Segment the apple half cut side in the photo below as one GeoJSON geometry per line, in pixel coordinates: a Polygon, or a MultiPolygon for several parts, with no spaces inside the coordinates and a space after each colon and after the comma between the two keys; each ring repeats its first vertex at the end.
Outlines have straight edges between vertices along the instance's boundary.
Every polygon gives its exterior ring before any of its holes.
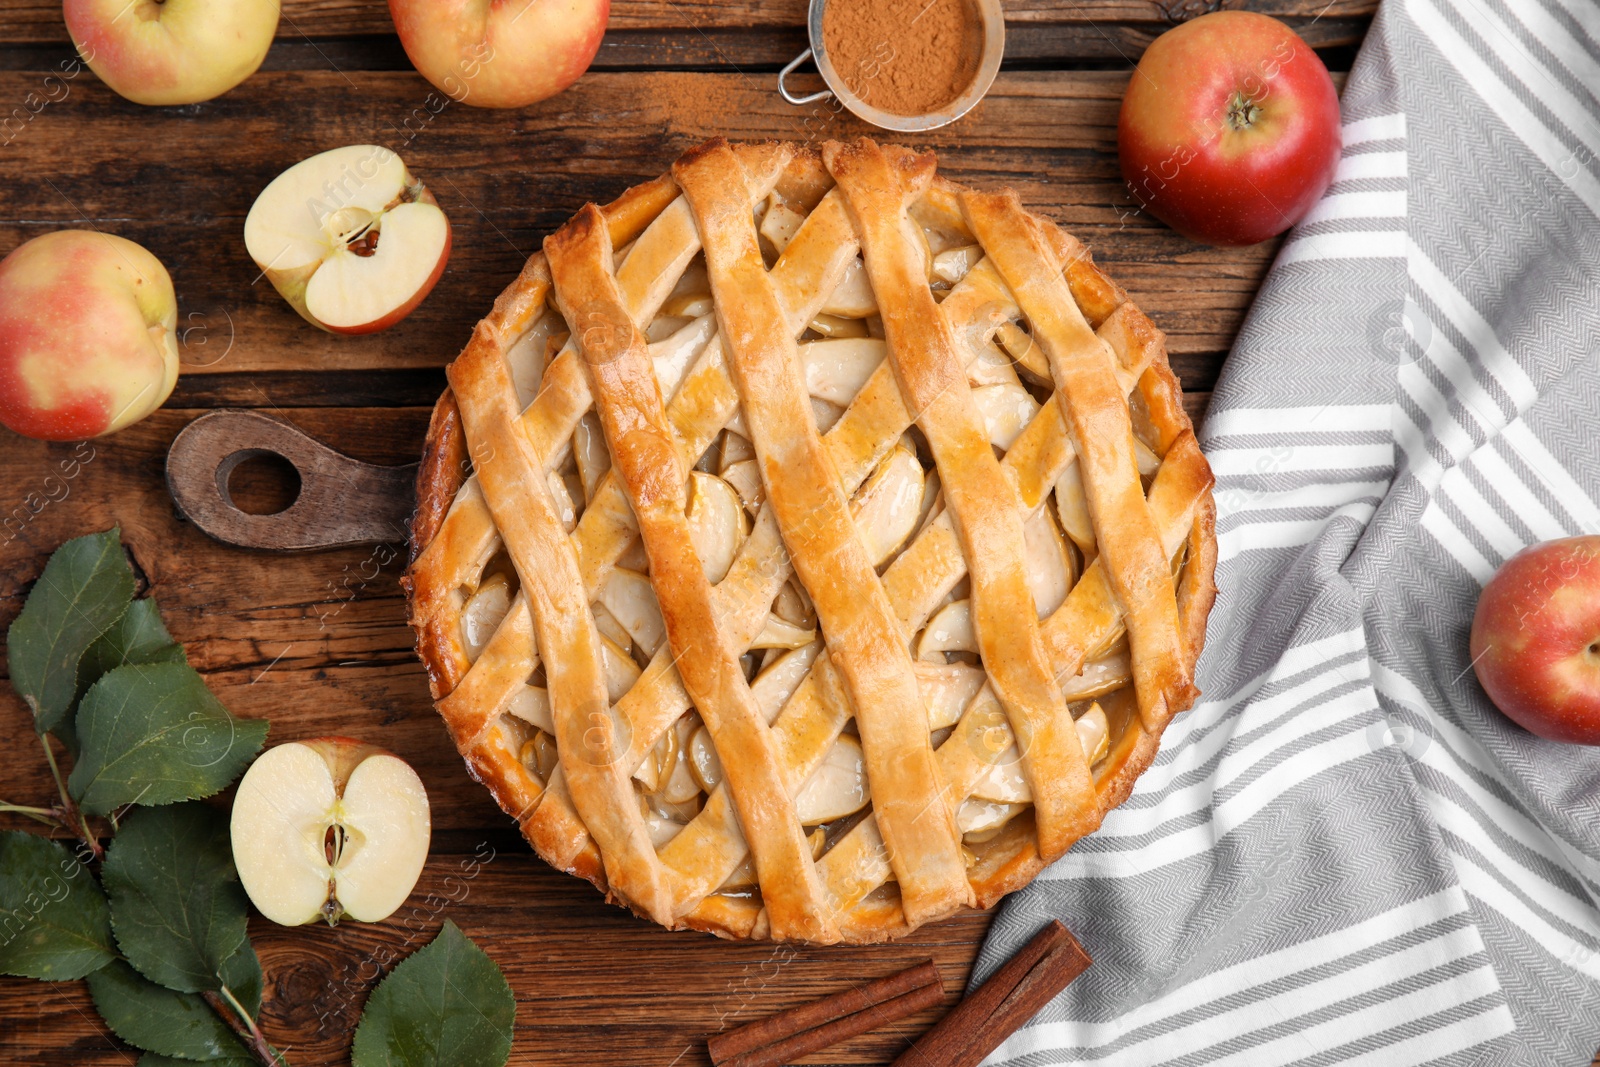
{"type": "Polygon", "coordinates": [[[443,274],[451,248],[451,226],[431,193],[416,180],[394,152],[377,145],[353,145],[320,153],[289,168],[270,183],[257,198],[245,221],[246,251],[282,296],[310,323],[336,334],[365,334],[385,329],[401,321],[421,303],[443,274]]]}
{"type": "Polygon", "coordinates": [[[322,919],[332,925],[345,916],[364,922],[379,922],[397,910],[413,890],[428,854],[432,825],[423,782],[407,763],[382,749],[347,738],[336,737],[281,744],[260,755],[241,780],[232,809],[231,836],[236,867],[249,898],[268,920],[293,927],[322,919]]]}

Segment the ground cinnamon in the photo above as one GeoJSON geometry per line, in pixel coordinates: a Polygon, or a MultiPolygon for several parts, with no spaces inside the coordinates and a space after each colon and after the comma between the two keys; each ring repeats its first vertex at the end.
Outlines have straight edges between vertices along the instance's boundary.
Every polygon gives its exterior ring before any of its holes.
{"type": "Polygon", "coordinates": [[[975,78],[983,45],[983,29],[973,0],[827,0],[823,17],[823,46],[832,65],[850,90],[870,106],[899,115],[919,115],[938,110],[959,98],[975,78]]]}

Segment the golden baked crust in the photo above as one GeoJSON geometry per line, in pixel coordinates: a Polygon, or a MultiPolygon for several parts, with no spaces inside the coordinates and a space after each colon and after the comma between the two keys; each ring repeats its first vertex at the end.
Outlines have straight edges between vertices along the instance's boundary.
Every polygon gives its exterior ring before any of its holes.
{"type": "Polygon", "coordinates": [[[408,592],[412,625],[438,708],[466,761],[545,859],[655,922],[733,937],[862,942],[890,939],[969,904],[985,908],[1031,879],[1121,802],[1154,757],[1164,725],[1197,696],[1191,680],[1214,594],[1215,538],[1210,468],[1199,451],[1158,331],[1069,234],[1024,210],[1013,193],[974,193],[935,176],[933,156],[871,143],[730,145],[719,138],[686,153],[667,175],[579,213],[534,255],[450,368],[420,466],[408,592]]]}

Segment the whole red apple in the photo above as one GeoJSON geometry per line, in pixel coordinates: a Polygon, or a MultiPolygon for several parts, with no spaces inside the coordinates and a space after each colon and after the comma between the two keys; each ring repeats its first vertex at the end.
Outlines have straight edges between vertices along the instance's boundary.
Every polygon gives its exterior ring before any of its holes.
{"type": "Polygon", "coordinates": [[[108,86],[129,100],[146,105],[183,105],[209,100],[237,86],[260,67],[273,41],[279,21],[279,0],[63,0],[63,18],[80,55],[108,86]]]}
{"type": "Polygon", "coordinates": [[[1327,68],[1306,43],[1284,24],[1268,16],[1244,11],[1224,11],[1203,16],[1164,33],[1145,51],[1122,102],[1118,131],[1121,171],[1135,200],[1186,237],[1217,245],[1250,245],[1285,231],[1307,213],[1330,184],[1341,152],[1339,102],[1327,68]]]}
{"type": "Polygon", "coordinates": [[[1600,536],[1590,535],[1550,541],[1532,546],[1512,557],[1496,573],[1481,593],[1471,629],[1470,652],[1478,679],[1494,704],[1514,721],[1535,734],[1552,740],[1591,745],[1600,744],[1600,536]]]}
{"type": "Polygon", "coordinates": [[[172,282],[166,268],[146,248],[119,236],[90,230],[62,230],[30,239],[0,261],[0,422],[19,434],[39,439],[69,441],[111,433],[141,419],[161,406],[173,389],[180,369],[176,332],[177,306],[172,282]]]}
{"type": "Polygon", "coordinates": [[[391,16],[405,51],[419,73],[455,102],[488,108],[519,108],[543,100],[567,88],[589,68],[606,30],[610,0],[388,0],[391,16]]]}

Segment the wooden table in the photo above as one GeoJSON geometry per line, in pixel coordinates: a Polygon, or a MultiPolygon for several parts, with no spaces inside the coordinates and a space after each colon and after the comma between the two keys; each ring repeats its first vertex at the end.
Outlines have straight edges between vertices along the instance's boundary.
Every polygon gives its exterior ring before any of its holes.
{"type": "MultiPolygon", "coordinates": [[[[463,767],[432,707],[412,649],[398,579],[405,556],[392,547],[276,557],[215,544],[176,516],[163,479],[164,455],[175,434],[198,413],[223,406],[267,409],[343,451],[379,464],[414,461],[445,364],[539,240],[589,198],[604,202],[707,136],[802,139],[870,132],[845,112],[789,107],[775,95],[775,69],[804,48],[803,0],[614,0],[610,29],[590,74],[554,100],[510,114],[446,105],[409,66],[378,0],[285,0],[280,36],[261,73],[217,102],[150,110],[119,99],[88,73],[47,86],[44,77],[72,54],[56,0],[0,0],[0,116],[36,93],[55,99],[0,143],[0,255],[50,229],[94,226],[144,243],[170,268],[179,295],[184,372],[165,410],[106,440],[66,479],[49,477],[74,449],[0,434],[0,626],[10,623],[49,552],[64,539],[118,522],[146,587],[218,696],[237,714],[271,718],[273,742],[337,732],[381,742],[417,766],[434,801],[434,850],[410,908],[384,924],[286,930],[255,919],[250,929],[269,977],[263,1027],[297,1064],[344,1063],[353,1027],[382,960],[404,955],[451,917],[502,965],[519,1000],[514,1064],[705,1064],[705,1035],[933,955],[953,1001],[966,979],[989,916],[972,912],[888,947],[815,949],[732,944],[694,933],[667,933],[602,903],[592,888],[544,867],[463,767]],[[456,240],[448,272],[423,307],[397,328],[368,338],[338,339],[310,328],[260,279],[242,247],[242,220],[258,190],[287,165],[330,146],[377,141],[399,150],[451,216],[456,240]]],[[[1115,115],[1133,60],[1172,21],[1210,8],[1247,6],[1284,17],[1339,71],[1347,70],[1377,0],[1022,0],[1008,3],[1008,60],[986,101],[962,121],[913,142],[940,150],[942,171],[972,184],[1007,183],[1078,235],[1164,330],[1196,420],[1277,244],[1223,252],[1190,244],[1137,212],[1116,178],[1115,115]]],[[[81,982],[59,986],[0,978],[0,1063],[93,1065],[134,1062],[100,1025],[81,982]]],[[[52,792],[25,710],[8,687],[0,688],[0,728],[13,742],[0,769],[0,798],[38,804],[52,792]]],[[[815,1058],[819,1064],[885,1064],[938,1014],[933,1011],[815,1058]]],[[[279,471],[242,469],[233,488],[262,506],[291,499],[279,471]]]]}

